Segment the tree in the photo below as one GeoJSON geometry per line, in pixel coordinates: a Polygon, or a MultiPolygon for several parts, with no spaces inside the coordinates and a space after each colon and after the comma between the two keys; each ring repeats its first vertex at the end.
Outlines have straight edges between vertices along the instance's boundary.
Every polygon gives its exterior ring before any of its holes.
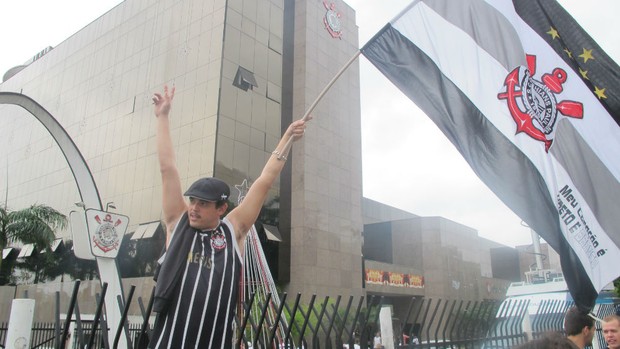
{"type": "MultiPolygon", "coordinates": [[[[9,242],[18,241],[24,244],[33,244],[37,250],[41,250],[45,249],[51,252],[50,247],[55,238],[55,231],[58,229],[64,229],[67,224],[67,217],[49,206],[36,204],[27,208],[16,211],[11,211],[4,207],[0,207],[0,250],[2,250],[7,246],[9,242]]],[[[2,260],[0,258],[0,268],[2,264],[2,260]]]]}
{"type": "Polygon", "coordinates": [[[61,244],[54,253],[35,253],[31,256],[22,260],[5,260],[1,268],[0,277],[0,285],[17,285],[35,279],[34,283],[52,280],[60,277],[61,281],[70,280],[88,280],[99,279],[96,260],[84,260],[76,258],[73,251],[73,241],[68,240],[61,244]]]}

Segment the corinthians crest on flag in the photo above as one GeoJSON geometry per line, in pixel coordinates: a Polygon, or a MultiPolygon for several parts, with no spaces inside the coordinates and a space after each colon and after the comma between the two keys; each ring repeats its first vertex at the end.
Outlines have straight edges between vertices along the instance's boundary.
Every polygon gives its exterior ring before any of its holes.
{"type": "Polygon", "coordinates": [[[566,71],[560,68],[555,68],[552,73],[543,74],[540,81],[535,78],[536,68],[536,55],[527,55],[528,68],[520,67],[515,68],[505,79],[506,91],[499,94],[497,98],[506,100],[508,108],[516,124],[517,133],[524,132],[529,136],[545,144],[545,150],[548,151],[553,141],[553,135],[558,118],[558,114],[581,119],[583,115],[583,107],[582,103],[574,101],[557,100],[556,95],[563,91],[563,85],[568,77],[566,71]]]}
{"type": "Polygon", "coordinates": [[[591,308],[600,290],[620,275],[617,265],[620,258],[620,217],[617,213],[620,209],[620,106],[619,100],[620,69],[559,4],[552,0],[419,0],[413,2],[360,50],[364,55],[431,118],[462,155],[478,176],[500,199],[559,253],[565,279],[575,302],[583,308],[591,308]]]}

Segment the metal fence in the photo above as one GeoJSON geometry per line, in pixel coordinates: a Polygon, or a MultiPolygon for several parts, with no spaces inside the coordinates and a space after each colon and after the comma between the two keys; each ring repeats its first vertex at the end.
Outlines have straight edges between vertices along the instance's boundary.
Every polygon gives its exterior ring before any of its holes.
{"type": "Polygon", "coordinates": [[[3,322],[1,323],[0,324],[0,345],[3,349],[4,347],[4,343],[6,342],[6,338],[8,327],[8,323],[4,322],[3,322]]]}
{"type": "MultiPolygon", "coordinates": [[[[410,324],[395,339],[395,348],[510,348],[551,331],[561,331],[564,314],[572,302],[549,300],[533,305],[526,301],[472,301],[431,299],[412,297],[401,323],[410,324]]],[[[385,298],[379,296],[322,298],[311,296],[309,303],[302,304],[300,293],[290,300],[285,292],[280,298],[279,304],[273,304],[270,295],[258,298],[253,295],[240,306],[239,315],[235,321],[235,348],[371,348],[373,334],[379,329],[379,314],[385,298]]],[[[75,284],[67,312],[67,319],[60,319],[59,296],[56,297],[56,323],[36,324],[32,329],[31,348],[69,348],[71,342],[73,348],[117,348],[122,329],[126,329],[127,341],[132,348],[145,348],[152,335],[151,301],[145,307],[142,298],[137,299],[142,318],[142,323],[128,323],[126,314],[133,297],[134,286],[130,289],[123,312],[122,324],[115,328],[105,322],[103,300],[108,285],[103,285],[101,294],[97,296],[97,310],[92,321],[83,321],[76,301],[80,281],[75,284]],[[113,343],[109,343],[109,330],[115,334],[113,343]]],[[[595,315],[601,318],[616,311],[613,305],[607,304],[595,307],[595,315]]],[[[0,346],[5,347],[7,323],[0,324],[0,346]]],[[[601,335],[596,335],[600,347],[604,347],[604,341],[601,335]]],[[[602,331],[597,322],[597,331],[602,331]]]]}

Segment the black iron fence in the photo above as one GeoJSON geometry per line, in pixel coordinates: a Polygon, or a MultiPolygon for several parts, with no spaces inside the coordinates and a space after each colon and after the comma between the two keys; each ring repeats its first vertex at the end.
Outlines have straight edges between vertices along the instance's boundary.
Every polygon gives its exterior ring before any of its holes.
{"type": "MultiPolygon", "coordinates": [[[[563,317],[571,302],[556,300],[547,300],[534,305],[526,301],[472,301],[431,299],[412,297],[400,323],[412,325],[396,330],[394,348],[510,348],[551,331],[562,331],[563,317]]],[[[235,348],[371,348],[373,335],[379,328],[379,314],[385,298],[379,296],[322,298],[311,297],[309,303],[301,303],[301,293],[290,300],[285,292],[278,303],[274,302],[269,294],[259,296],[253,295],[240,306],[239,315],[235,321],[235,348]]],[[[97,309],[93,318],[88,321],[83,320],[76,301],[80,283],[75,284],[65,320],[60,318],[60,297],[56,297],[56,322],[36,325],[32,329],[31,348],[118,348],[120,336],[125,332],[130,348],[145,348],[152,333],[151,301],[145,306],[141,298],[136,299],[140,310],[141,323],[129,323],[127,316],[135,288],[131,287],[125,303],[121,323],[116,329],[105,322],[103,301],[107,287],[106,283],[97,297],[97,309]],[[114,338],[111,344],[109,338],[114,338]]],[[[602,318],[616,311],[611,303],[595,307],[595,316],[602,318]]],[[[0,324],[0,347],[4,347],[6,341],[7,323],[0,324]]],[[[605,346],[601,335],[596,335],[600,348],[605,346]]],[[[596,328],[600,333],[600,323],[596,328]]]]}
{"type": "Polygon", "coordinates": [[[3,349],[5,347],[4,344],[6,342],[6,338],[8,327],[8,323],[4,322],[3,322],[1,323],[0,324],[0,345],[3,349]]]}

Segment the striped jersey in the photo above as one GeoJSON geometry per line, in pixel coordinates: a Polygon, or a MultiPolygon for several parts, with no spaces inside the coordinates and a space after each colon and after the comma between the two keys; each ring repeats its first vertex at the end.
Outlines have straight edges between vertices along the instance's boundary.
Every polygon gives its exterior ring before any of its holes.
{"type": "MultiPolygon", "coordinates": [[[[178,234],[195,234],[184,265],[181,269],[182,275],[170,303],[168,311],[159,315],[155,325],[154,336],[150,342],[149,348],[232,348],[232,328],[237,298],[241,266],[241,261],[237,242],[232,233],[234,227],[225,217],[215,231],[204,232],[191,228],[188,223],[175,227],[172,239],[178,234]]],[[[176,252],[167,250],[166,254],[176,252]]]]}

